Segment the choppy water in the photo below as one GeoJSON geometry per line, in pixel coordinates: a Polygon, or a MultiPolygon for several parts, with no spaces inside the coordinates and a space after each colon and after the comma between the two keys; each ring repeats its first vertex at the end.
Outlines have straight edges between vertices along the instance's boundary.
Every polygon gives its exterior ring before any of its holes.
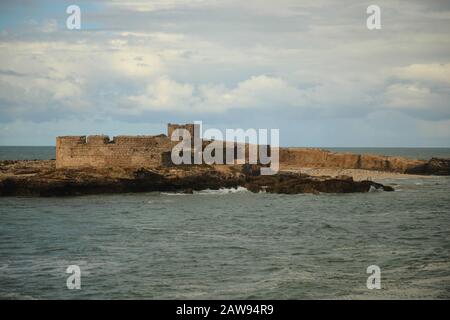
{"type": "Polygon", "coordinates": [[[153,193],[87,196],[66,198],[0,198],[0,298],[55,298],[60,299],[91,298],[257,298],[291,299],[312,298],[363,298],[450,298],[450,179],[445,177],[419,179],[395,180],[397,192],[373,192],[365,194],[330,195],[292,195],[254,194],[241,190],[237,192],[203,192],[192,195],[181,195],[153,193]],[[73,264],[81,267],[81,290],[69,290],[66,286],[66,267],[73,264]],[[380,266],[382,290],[368,290],[366,268],[374,264],[380,266]]]}
{"type": "Polygon", "coordinates": [[[42,160],[55,159],[55,154],[56,150],[54,146],[0,146],[0,160],[42,160]]]}
{"type": "MultiPolygon", "coordinates": [[[[55,298],[59,299],[88,298],[337,298],[450,298],[450,177],[433,177],[420,179],[405,179],[380,182],[395,184],[397,191],[393,193],[381,192],[347,195],[286,195],[254,194],[241,190],[230,192],[204,192],[192,195],[179,195],[154,193],[88,196],[68,198],[0,198],[0,298],[55,298]],[[373,264],[380,266],[382,273],[382,290],[366,289],[366,267],[373,264]],[[67,290],[65,268],[73,264],[80,265],[82,290],[67,290]]],[[[415,158],[449,157],[450,149],[340,148],[336,151],[407,156],[415,158]]],[[[0,159],[54,159],[54,147],[0,147],[0,159]]]]}

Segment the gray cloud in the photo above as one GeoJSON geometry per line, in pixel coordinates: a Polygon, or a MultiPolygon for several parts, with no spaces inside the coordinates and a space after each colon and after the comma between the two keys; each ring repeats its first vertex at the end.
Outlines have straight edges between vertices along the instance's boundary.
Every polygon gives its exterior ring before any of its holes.
{"type": "MultiPolygon", "coordinates": [[[[450,137],[444,126],[450,118],[450,36],[450,9],[447,1],[378,1],[382,11],[382,30],[368,31],[365,25],[367,3],[356,1],[212,1],[163,0],[150,2],[132,1],[99,2],[93,7],[81,2],[83,30],[71,32],[65,29],[65,11],[58,15],[52,10],[40,10],[31,23],[28,17],[0,30],[0,126],[12,127],[21,121],[44,124],[51,130],[52,122],[66,121],[71,124],[88,119],[103,119],[112,123],[159,123],[169,121],[188,121],[199,119],[216,125],[251,126],[281,126],[290,134],[303,131],[300,124],[317,135],[305,140],[304,144],[339,144],[343,139],[352,143],[380,144],[389,136],[399,140],[398,144],[411,144],[412,138],[420,144],[441,143],[450,137]],[[434,141],[432,127],[433,122],[438,123],[434,141]],[[334,132],[329,137],[318,129],[334,132]],[[385,133],[384,137],[372,135],[376,131],[385,133]],[[392,118],[397,126],[386,127],[392,118]]],[[[0,134],[13,136],[11,129],[0,134]]],[[[8,8],[22,5],[9,3],[8,8]]],[[[284,140],[289,144],[295,137],[284,140]]]]}

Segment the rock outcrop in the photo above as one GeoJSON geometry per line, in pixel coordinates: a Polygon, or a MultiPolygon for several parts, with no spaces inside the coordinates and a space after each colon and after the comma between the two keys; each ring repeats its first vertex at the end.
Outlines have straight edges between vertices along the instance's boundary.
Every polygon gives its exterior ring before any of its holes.
{"type": "Polygon", "coordinates": [[[434,175],[450,175],[450,159],[445,159],[433,158],[429,160],[429,161],[411,168],[409,168],[404,172],[407,173],[411,174],[434,175]]]}
{"type": "Polygon", "coordinates": [[[441,175],[448,175],[450,170],[450,160],[433,158],[430,161],[411,159],[400,157],[387,156],[364,154],[359,154],[332,152],[327,150],[311,148],[280,148],[280,169],[316,168],[360,169],[402,173],[430,174],[441,175]]]}
{"type": "Polygon", "coordinates": [[[237,166],[210,166],[206,165],[196,166],[178,166],[174,168],[143,168],[135,170],[119,169],[86,169],[82,170],[66,169],[56,169],[54,161],[0,161],[0,196],[64,196],[90,194],[158,191],[171,192],[183,192],[190,193],[196,190],[244,187],[253,192],[263,192],[292,194],[299,193],[334,193],[367,192],[374,188],[389,191],[394,189],[371,181],[353,181],[352,177],[332,178],[319,178],[297,173],[281,173],[270,176],[259,176],[258,167],[245,165],[237,166]]]}
{"type": "Polygon", "coordinates": [[[346,177],[345,179],[335,178],[315,178],[305,175],[290,173],[281,173],[276,175],[268,176],[248,177],[244,185],[247,189],[253,192],[265,191],[271,193],[293,194],[304,193],[344,193],[367,192],[371,190],[394,191],[392,187],[366,180],[357,182],[350,177],[346,177]]]}

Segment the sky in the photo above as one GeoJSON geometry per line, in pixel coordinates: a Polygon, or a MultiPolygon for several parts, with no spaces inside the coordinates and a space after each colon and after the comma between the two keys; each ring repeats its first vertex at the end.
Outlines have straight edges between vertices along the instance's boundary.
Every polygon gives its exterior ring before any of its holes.
{"type": "Polygon", "coordinates": [[[450,1],[308,0],[246,0],[54,1],[4,1],[0,1],[0,145],[54,145],[57,135],[148,135],[166,133],[166,123],[189,123],[199,119],[205,128],[255,128],[280,129],[280,145],[285,146],[337,147],[450,147],[450,1]],[[377,4],[381,10],[381,30],[369,30],[366,25],[368,5],[377,4]],[[74,3],[81,9],[81,30],[68,30],[66,8],[74,3]]]}

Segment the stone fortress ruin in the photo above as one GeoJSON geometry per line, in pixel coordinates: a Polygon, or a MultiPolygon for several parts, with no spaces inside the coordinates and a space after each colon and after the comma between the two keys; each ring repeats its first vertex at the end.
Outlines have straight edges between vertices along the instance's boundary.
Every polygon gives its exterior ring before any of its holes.
{"type": "MultiPolygon", "coordinates": [[[[163,134],[152,136],[116,136],[111,139],[105,135],[79,136],[61,136],[56,138],[56,168],[61,169],[104,168],[152,168],[173,166],[171,155],[172,149],[180,142],[171,140],[172,133],[177,129],[184,129],[188,131],[191,137],[191,146],[194,151],[194,137],[200,137],[200,143],[202,150],[213,141],[201,139],[201,127],[197,124],[173,124],[169,123],[167,127],[167,135],[163,134]]],[[[249,163],[249,144],[233,142],[231,147],[223,141],[215,141],[223,150],[223,160],[225,161],[227,152],[231,151],[233,159],[236,160],[238,156],[238,145],[242,146],[244,151],[245,162],[249,163]]]]}
{"type": "MultiPolygon", "coordinates": [[[[61,136],[56,138],[56,169],[106,168],[151,168],[172,166],[171,155],[172,148],[180,142],[171,140],[171,135],[175,129],[187,129],[192,136],[201,137],[200,127],[196,124],[173,124],[169,123],[167,127],[167,135],[163,134],[151,136],[116,136],[111,139],[104,135],[80,136],[61,136]]],[[[343,153],[332,152],[325,150],[313,148],[278,148],[280,169],[313,168],[330,168],[375,170],[397,172],[406,172],[412,168],[422,165],[425,161],[386,156],[343,153]]],[[[248,143],[245,143],[245,162],[248,163],[248,143]]],[[[234,160],[237,156],[236,147],[237,143],[234,141],[234,160]]],[[[202,140],[202,148],[212,141],[202,140]]]]}
{"type": "Polygon", "coordinates": [[[163,154],[170,151],[177,142],[170,141],[170,136],[175,129],[183,128],[188,130],[192,135],[194,132],[194,124],[183,125],[168,124],[168,137],[164,134],[152,136],[116,136],[111,139],[107,136],[103,135],[81,136],[61,136],[56,138],[56,168],[98,168],[119,167],[126,168],[157,167],[163,165],[163,154]]]}

